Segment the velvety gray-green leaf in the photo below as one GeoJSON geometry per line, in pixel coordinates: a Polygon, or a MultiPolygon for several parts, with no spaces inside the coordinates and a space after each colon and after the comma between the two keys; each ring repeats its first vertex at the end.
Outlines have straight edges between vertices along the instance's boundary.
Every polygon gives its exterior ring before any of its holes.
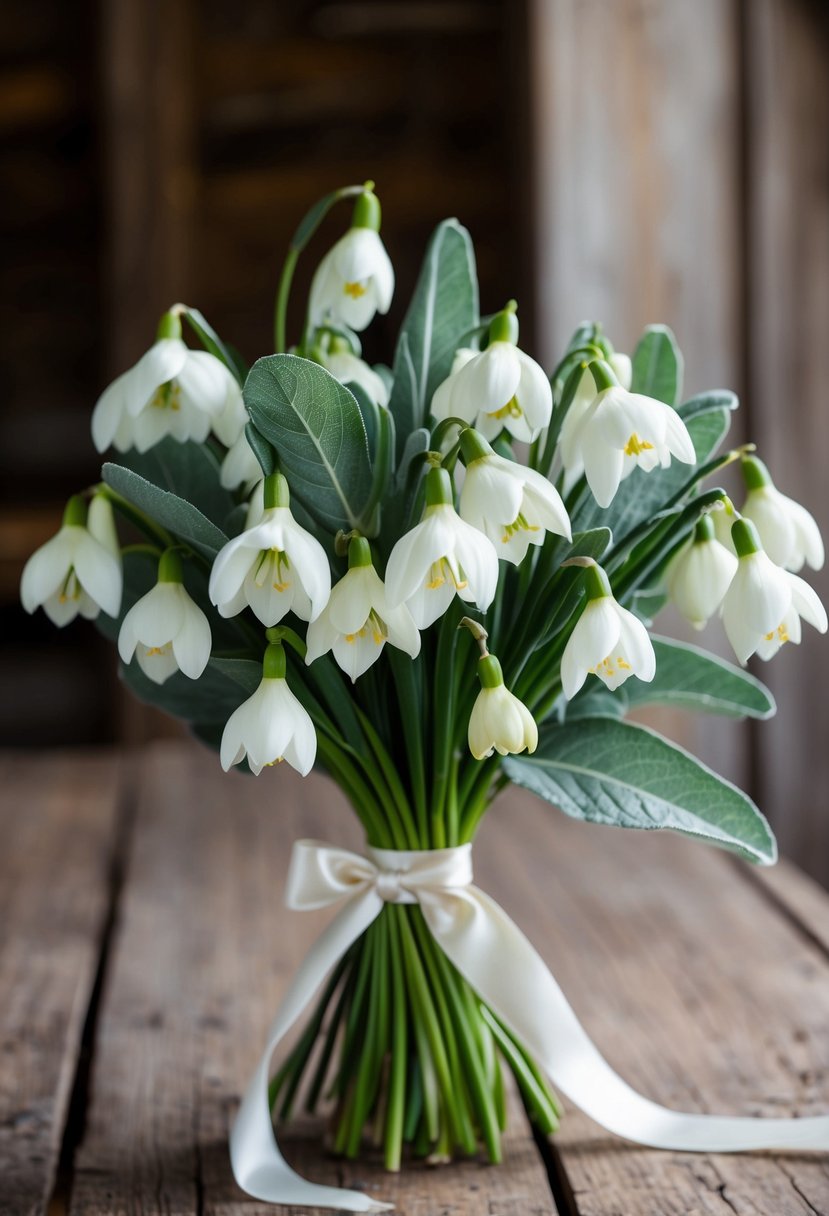
{"type": "Polygon", "coordinates": [[[740,718],[749,717],[762,720],[774,715],[776,707],[771,693],[759,680],[743,669],[691,644],[667,638],[652,637],[656,658],[656,672],[654,680],[648,684],[638,680],[629,680],[625,686],[630,707],[652,704],[664,704],[695,711],[740,718]]]}
{"type": "MultiPolygon", "coordinates": [[[[195,681],[178,672],[160,685],[150,680],[134,660],[128,665],[120,664],[119,673],[122,680],[141,701],[154,706],[175,717],[188,722],[207,721],[225,722],[230,715],[250,694],[237,680],[227,675],[211,660],[202,676],[195,681]]],[[[254,664],[258,668],[261,679],[261,666],[254,664]]]]}
{"type": "Polygon", "coordinates": [[[506,757],[502,763],[509,778],[574,818],[600,824],[645,830],[666,829],[724,847],[755,863],[770,864],[776,860],[776,843],[764,816],[744,793],[712,772],[691,755],[643,726],[600,718],[544,728],[535,754],[506,757]]]}
{"type": "Polygon", "coordinates": [[[655,325],[647,328],[633,355],[631,391],[645,395],[675,406],[680,399],[683,373],[683,359],[674,335],[668,327],[663,325],[655,325]]]}
{"type": "Polygon", "coordinates": [[[211,560],[227,541],[224,532],[188,501],[160,488],[128,468],[112,463],[105,463],[102,470],[103,480],[115,491],[148,515],[163,527],[190,544],[211,560]]]}
{"type": "Polygon", "coordinates": [[[394,381],[389,406],[395,420],[399,455],[409,434],[427,421],[430,402],[435,389],[449,375],[455,351],[468,331],[478,324],[479,315],[477,278],[473,246],[468,231],[454,219],[447,219],[438,226],[430,240],[416,288],[402,325],[394,360],[394,381]]]}
{"type": "Polygon", "coordinates": [[[144,454],[134,449],[119,455],[119,465],[130,469],[160,489],[169,491],[197,508],[208,519],[219,528],[236,503],[232,494],[220,485],[220,461],[208,446],[191,442],[181,443],[168,436],[144,454]]]}
{"type": "Polygon", "coordinates": [[[357,526],[371,490],[372,477],[367,436],[360,410],[353,394],[320,365],[296,356],[280,354],[259,359],[253,366],[244,387],[244,398],[255,427],[276,449],[281,469],[288,481],[292,493],[322,526],[331,532],[357,526]]]}

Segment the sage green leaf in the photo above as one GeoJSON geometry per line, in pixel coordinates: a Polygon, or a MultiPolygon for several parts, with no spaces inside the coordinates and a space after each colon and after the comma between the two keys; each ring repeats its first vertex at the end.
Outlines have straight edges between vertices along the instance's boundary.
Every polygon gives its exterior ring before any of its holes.
{"type": "Polygon", "coordinates": [[[508,777],[572,817],[594,823],[645,830],[670,830],[715,844],[756,863],[771,864],[776,860],[776,845],[767,821],[749,798],[682,749],[644,727],[603,717],[543,728],[537,750],[533,755],[507,756],[502,763],[508,777]]]}
{"type": "Polygon", "coordinates": [[[191,503],[168,491],[162,489],[130,469],[113,463],[105,463],[102,470],[103,480],[114,490],[180,539],[187,542],[211,561],[227,541],[227,535],[191,503]]]}
{"type": "Polygon", "coordinates": [[[478,287],[474,251],[469,233],[456,219],[447,219],[438,225],[430,241],[415,291],[402,325],[394,360],[394,381],[389,407],[395,420],[399,455],[410,432],[427,423],[431,400],[436,388],[450,373],[455,352],[467,333],[479,323],[478,287]]]}
{"type": "MultiPolygon", "coordinates": [[[[251,694],[235,679],[230,677],[215,666],[215,661],[211,659],[199,680],[191,680],[180,672],[174,674],[161,685],[149,680],[134,658],[129,665],[119,664],[119,676],[138,699],[182,720],[189,722],[225,722],[230,715],[251,694]]],[[[261,679],[261,665],[251,664],[258,667],[261,679]]]]}
{"type": "Polygon", "coordinates": [[[729,390],[708,390],[689,399],[680,406],[678,412],[687,425],[691,419],[703,414],[721,410],[732,412],[738,408],[739,401],[735,393],[729,390]]]}
{"type": "MultiPolygon", "coordinates": [[[[627,695],[624,686],[612,692],[601,683],[595,681],[588,683],[572,701],[568,702],[562,694],[555,707],[559,714],[560,720],[569,723],[587,718],[591,719],[605,717],[609,717],[618,720],[624,717],[628,707],[627,695]]],[[[630,680],[626,684],[641,683],[637,680],[630,680]]]]}
{"type": "Polygon", "coordinates": [[[653,636],[652,640],[656,656],[656,675],[651,684],[632,679],[625,684],[630,707],[652,704],[665,704],[694,711],[738,718],[747,717],[763,720],[772,716],[776,709],[772,694],[759,680],[743,669],[691,644],[667,638],[653,636]]]}
{"type": "Polygon", "coordinates": [[[247,422],[245,428],[245,433],[247,441],[257,460],[264,476],[270,476],[276,469],[276,460],[274,450],[271,445],[257,429],[252,422],[247,422]]]}
{"type": "Polygon", "coordinates": [[[231,681],[243,690],[245,697],[251,696],[257,689],[262,680],[262,663],[251,659],[230,658],[214,655],[209,659],[208,666],[209,670],[231,681]]]}
{"type": "Polygon", "coordinates": [[[358,526],[373,483],[366,429],[355,396],[320,365],[294,355],[280,354],[261,358],[254,364],[244,387],[244,398],[252,420],[259,432],[276,448],[281,469],[289,483],[292,494],[323,527],[332,533],[358,526]]]}
{"type": "Polygon", "coordinates": [[[208,446],[192,442],[180,443],[168,436],[142,455],[133,449],[119,456],[119,465],[130,469],[160,489],[169,491],[193,505],[214,524],[220,527],[235,504],[234,496],[220,485],[220,461],[208,446]]]}
{"type": "Polygon", "coordinates": [[[683,372],[683,359],[672,331],[665,325],[655,325],[647,328],[633,355],[631,391],[657,399],[675,407],[681,396],[683,372]]]}

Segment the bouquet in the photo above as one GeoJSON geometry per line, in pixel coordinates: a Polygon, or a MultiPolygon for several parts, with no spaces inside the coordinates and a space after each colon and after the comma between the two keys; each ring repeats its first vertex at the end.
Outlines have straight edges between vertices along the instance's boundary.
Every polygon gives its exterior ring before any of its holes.
{"type": "MultiPolygon", "coordinates": [[[[737,398],[723,389],[682,400],[682,356],[668,328],[650,326],[630,357],[616,351],[597,323],[580,325],[550,376],[521,347],[516,302],[482,317],[470,234],[453,218],[437,226],[388,367],[363,362],[359,334],[391,303],[395,274],[380,236],[380,205],[371,183],[335,191],[309,211],[291,243],[275,298],[275,352],[248,366],[195,309],[178,304],[163,315],[151,349],[102,393],[91,418],[97,450],[116,449],[99,484],[69,500],[59,533],[31,557],[22,575],[21,598],[29,613],[41,606],[58,627],[84,615],[118,644],[122,679],[138,697],[181,719],[222,761],[257,775],[285,761],[304,775],[317,765],[341,787],[365,830],[368,860],[306,843],[300,848],[288,895],[295,907],[321,906],[347,895],[364,909],[299,979],[274,1032],[234,1134],[234,1167],[245,1188],[265,1198],[361,1206],[353,1191],[323,1195],[281,1165],[269,1122],[327,1104],[334,1150],[353,1159],[370,1139],[396,1171],[405,1152],[435,1162],[481,1152],[497,1163],[506,1114],[503,1072],[509,1069],[540,1132],[555,1132],[562,1112],[549,1078],[557,1070],[571,1095],[579,1089],[577,1052],[552,976],[537,981],[571,1054],[556,1064],[538,1058],[540,1029],[515,995],[534,966],[526,939],[496,938],[491,901],[475,896],[490,935],[462,948],[446,926],[470,889],[469,845],[484,814],[511,781],[575,818],[629,828],[675,830],[767,865],[775,860],[774,836],[751,799],[649,728],[626,721],[627,711],[665,702],[712,714],[766,718],[775,711],[771,695],[744,665],[800,641],[802,620],[824,633],[827,613],[798,570],[824,562],[820,532],[809,512],[779,491],[751,446],[721,451],[737,398]],[[287,347],[286,315],[297,259],[323,218],[341,199],[354,202],[351,224],[314,271],[302,333],[287,347]],[[697,630],[718,614],[740,665],[651,632],[652,619],[669,599],[697,630]],[[299,1039],[270,1078],[271,1049],[313,995],[320,973],[327,974],[299,1039]],[[747,491],[739,512],[716,480],[727,465],[738,465],[747,491]],[[131,533],[119,541],[115,515],[131,533]]],[[[588,1094],[582,1104],[620,1134],[670,1146],[691,1134],[643,1132],[588,1094]]]]}

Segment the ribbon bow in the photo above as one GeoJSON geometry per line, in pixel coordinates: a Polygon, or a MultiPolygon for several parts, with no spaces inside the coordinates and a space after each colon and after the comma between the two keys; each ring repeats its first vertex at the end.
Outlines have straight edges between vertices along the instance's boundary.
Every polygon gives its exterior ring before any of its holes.
{"type": "Polygon", "coordinates": [[[272,1025],[266,1047],[242,1101],[229,1141],[235,1181],[250,1195],[269,1202],[363,1212],[388,1210],[392,1206],[372,1199],[364,1193],[308,1182],[286,1164],[275,1140],[268,1099],[269,1064],[276,1046],[309,1004],[328,973],[380,913],[384,903],[418,903],[431,933],[452,963],[490,1007],[524,1043],[557,1088],[605,1129],[630,1141],[657,1148],[685,1151],[728,1152],[768,1149],[829,1151],[829,1115],[806,1118],[729,1117],[682,1113],[664,1108],[637,1093],[612,1070],[587,1035],[547,966],[525,936],[496,903],[472,884],[471,844],[439,850],[399,851],[368,848],[366,857],[312,840],[295,843],[287,882],[286,905],[305,911],[343,904],[338,915],[315,942],[293,979],[272,1025]]]}

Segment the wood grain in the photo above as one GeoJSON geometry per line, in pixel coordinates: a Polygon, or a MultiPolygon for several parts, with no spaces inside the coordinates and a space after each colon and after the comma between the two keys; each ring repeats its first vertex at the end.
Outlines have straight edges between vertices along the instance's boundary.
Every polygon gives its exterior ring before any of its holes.
{"type": "MultiPolygon", "coordinates": [[[[584,1025],[615,1069],[642,1093],[676,1109],[739,1114],[819,1114],[829,1108],[829,970],[825,950],[766,897],[763,886],[730,859],[703,845],[657,833],[635,834],[571,823],[524,795],[510,795],[493,812],[479,839],[477,877],[529,933],[562,985],[584,1025]]],[[[693,1155],[640,1149],[611,1138],[577,1110],[571,1108],[554,1143],[572,1191],[572,1211],[584,1216],[636,1216],[643,1214],[726,1213],[779,1216],[829,1211],[829,1161],[814,1155],[693,1155]]],[[[829,898],[811,890],[810,914],[829,924],[829,898]]]]}
{"type": "MultiPolygon", "coordinates": [[[[829,361],[829,93],[826,59],[829,51],[829,7],[806,0],[759,0],[745,7],[748,72],[747,121],[748,150],[749,314],[752,433],[781,490],[802,502],[816,515],[825,535],[829,518],[829,495],[822,458],[811,455],[829,451],[829,414],[825,406],[829,361]]],[[[825,793],[829,787],[829,704],[824,692],[829,675],[829,649],[807,625],[801,646],[789,646],[776,662],[761,665],[778,701],[780,721],[757,740],[756,754],[759,790],[784,850],[822,882],[829,886],[829,824],[825,793]]],[[[805,572],[825,603],[829,597],[829,569],[805,572]]]]}
{"type": "MultiPolygon", "coordinates": [[[[317,777],[301,782],[284,766],[257,779],[217,775],[214,760],[200,751],[160,745],[146,753],[133,849],[97,1038],[87,1135],[77,1157],[71,1216],[101,1216],[136,1211],[241,1216],[268,1209],[243,1198],[231,1178],[227,1153],[228,1125],[259,1053],[281,993],[322,922],[320,916],[290,914],[281,907],[282,886],[292,841],[299,836],[314,836],[359,846],[354,817],[332,786],[317,777]]],[[[480,1169],[474,1162],[435,1171],[420,1167],[392,1177],[373,1165],[344,1166],[321,1153],[318,1127],[312,1140],[304,1130],[285,1135],[293,1164],[317,1180],[362,1187],[395,1201],[403,1216],[430,1216],[440,1209],[462,1216],[552,1216],[554,1210],[544,1169],[519,1114],[504,1144],[507,1163],[502,1169],[480,1169]]]]}
{"type": "Polygon", "coordinates": [[[53,1186],[84,1023],[99,960],[100,940],[109,909],[110,877],[118,820],[119,764],[116,758],[61,754],[44,757],[32,753],[0,758],[0,840],[0,994],[0,1211],[5,1216],[33,1216],[42,1213],[53,1186]]]}

